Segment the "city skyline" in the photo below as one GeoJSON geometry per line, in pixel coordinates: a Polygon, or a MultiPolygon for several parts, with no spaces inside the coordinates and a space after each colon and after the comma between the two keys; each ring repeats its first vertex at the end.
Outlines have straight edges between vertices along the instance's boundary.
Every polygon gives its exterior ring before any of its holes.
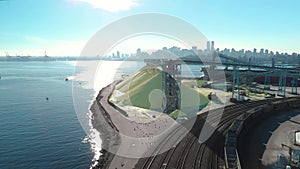
{"type": "MultiPolygon", "coordinates": [[[[80,0],[49,0],[41,1],[29,0],[25,2],[8,1],[0,1],[0,9],[1,13],[0,18],[2,25],[0,28],[0,55],[4,55],[8,52],[12,55],[43,55],[44,51],[53,56],[78,56],[86,43],[94,34],[106,25],[123,17],[141,13],[149,12],[169,14],[182,19],[192,24],[198,29],[210,40],[212,39],[217,42],[220,49],[231,48],[249,50],[265,48],[271,51],[282,53],[300,53],[300,46],[298,40],[300,36],[298,32],[300,25],[297,17],[300,13],[297,9],[300,3],[296,1],[272,1],[268,0],[264,1],[255,0],[250,2],[230,1],[221,0],[217,2],[203,1],[191,1],[185,2],[177,0],[173,1],[167,0],[162,3],[158,1],[142,0],[127,0],[123,1],[117,0],[112,1],[80,0]]],[[[148,46],[141,46],[141,48],[148,48],[148,46]]],[[[173,45],[169,42],[169,46],[173,45]]]]}
{"type": "Polygon", "coordinates": [[[239,62],[247,63],[256,62],[261,64],[272,63],[276,63],[278,64],[285,63],[300,65],[300,53],[281,53],[277,51],[271,51],[267,49],[260,49],[247,50],[243,49],[237,50],[234,48],[229,48],[221,49],[215,46],[216,43],[213,41],[206,41],[206,48],[197,49],[197,46],[193,46],[189,49],[185,48],[181,48],[177,46],[167,47],[165,46],[155,50],[143,50],[140,48],[136,49],[136,51],[131,53],[125,53],[122,51],[118,51],[112,52],[106,55],[100,56],[101,55],[81,57],[73,56],[48,56],[45,50],[44,55],[38,56],[26,56],[22,55],[12,56],[6,53],[6,57],[0,57],[0,61],[27,61],[31,60],[42,61],[65,60],[103,60],[139,60],[160,58],[171,59],[189,59],[193,60],[198,58],[197,56],[205,58],[215,56],[215,54],[228,56],[232,58],[236,58],[239,62]]]}
{"type": "Polygon", "coordinates": [[[193,47],[189,49],[183,48],[181,48],[177,46],[167,47],[163,47],[160,49],[153,51],[142,50],[141,48],[137,48],[136,53],[124,53],[121,51],[116,51],[108,55],[102,57],[106,58],[119,58],[119,59],[137,56],[137,55],[142,54],[151,58],[156,54],[160,52],[167,51],[174,54],[178,57],[186,57],[195,55],[195,54],[199,56],[208,55],[212,55],[214,51],[215,52],[219,54],[225,54],[225,55],[237,58],[242,57],[249,59],[250,58],[265,58],[265,59],[270,61],[275,57],[283,57],[281,60],[287,59],[285,57],[291,57],[295,58],[300,64],[300,53],[292,52],[294,53],[281,53],[277,51],[272,51],[268,49],[259,49],[253,48],[253,50],[247,50],[243,49],[237,50],[234,48],[227,48],[221,49],[217,47],[216,49],[214,41],[207,41],[207,45],[206,49],[198,49],[197,46],[191,46],[193,47]]]}

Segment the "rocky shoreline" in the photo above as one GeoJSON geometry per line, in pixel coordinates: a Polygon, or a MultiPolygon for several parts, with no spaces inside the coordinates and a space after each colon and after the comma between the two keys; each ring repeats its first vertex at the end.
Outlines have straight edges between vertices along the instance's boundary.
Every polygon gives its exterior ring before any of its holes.
{"type": "MultiPolygon", "coordinates": [[[[154,117],[145,121],[134,120],[127,114],[128,112],[120,111],[117,106],[109,102],[109,100],[116,85],[120,81],[116,81],[101,90],[90,108],[92,115],[92,122],[93,128],[99,131],[102,142],[101,149],[101,155],[92,168],[96,169],[101,168],[140,168],[137,164],[141,158],[148,157],[148,153],[153,153],[155,149],[173,130],[177,129],[179,131],[174,135],[174,139],[169,140],[167,145],[164,149],[160,149],[161,153],[168,150],[178,143],[178,140],[182,139],[188,131],[185,127],[183,127],[172,118],[167,115],[163,115],[154,117]]],[[[129,110],[130,114],[137,111],[135,110],[129,110]]]]}
{"type": "Polygon", "coordinates": [[[107,168],[114,157],[114,154],[110,152],[116,152],[116,150],[112,150],[111,148],[113,147],[117,148],[117,144],[118,146],[120,142],[120,137],[118,133],[118,130],[111,120],[111,118],[109,114],[100,103],[101,99],[103,99],[104,92],[110,91],[111,92],[114,88],[116,82],[111,84],[100,90],[100,91],[90,109],[92,113],[92,122],[93,128],[95,128],[98,132],[99,130],[101,141],[102,139],[101,152],[100,150],[101,155],[97,161],[97,165],[93,166],[92,168],[96,169],[101,168],[107,168]]]}

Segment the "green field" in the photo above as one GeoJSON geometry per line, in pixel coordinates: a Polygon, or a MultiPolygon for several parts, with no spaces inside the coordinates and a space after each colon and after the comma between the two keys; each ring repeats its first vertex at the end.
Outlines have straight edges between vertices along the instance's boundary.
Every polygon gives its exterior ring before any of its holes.
{"type": "MultiPolygon", "coordinates": [[[[156,68],[145,67],[126,78],[118,84],[117,84],[113,93],[110,99],[111,102],[120,106],[133,106],[147,109],[160,110],[162,109],[162,102],[163,98],[162,87],[162,71],[156,68]]],[[[201,107],[202,108],[206,106],[209,101],[207,97],[193,89],[185,85],[180,86],[181,94],[181,111],[193,108],[197,108],[201,107]]],[[[175,111],[169,114],[176,118],[180,114],[179,111],[175,111]]],[[[189,113],[187,112],[180,112],[183,113],[189,113]]]]}

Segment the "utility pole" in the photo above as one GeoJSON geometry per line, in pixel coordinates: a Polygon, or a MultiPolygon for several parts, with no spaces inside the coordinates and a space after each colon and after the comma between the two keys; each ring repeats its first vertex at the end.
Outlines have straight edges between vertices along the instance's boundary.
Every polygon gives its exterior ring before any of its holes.
{"type": "Polygon", "coordinates": [[[286,78],[287,74],[286,70],[282,70],[280,73],[279,81],[278,90],[278,94],[283,93],[284,98],[286,95],[286,78]]]}
{"type": "Polygon", "coordinates": [[[267,74],[265,76],[264,86],[264,90],[270,90],[270,76],[271,75],[267,74]]]}
{"type": "Polygon", "coordinates": [[[235,87],[235,83],[236,79],[235,81],[236,75],[236,66],[234,66],[233,71],[233,75],[232,79],[233,77],[232,84],[232,97],[230,98],[234,98],[234,96],[235,90],[234,92],[235,87]]]}
{"type": "Polygon", "coordinates": [[[297,95],[298,81],[298,77],[297,76],[293,76],[291,83],[292,85],[292,94],[296,94],[297,95]]]}
{"type": "Polygon", "coordinates": [[[238,89],[237,94],[237,101],[240,101],[240,76],[239,67],[234,66],[234,68],[233,72],[234,72],[232,84],[232,98],[234,98],[235,91],[234,91],[236,84],[237,86],[237,91],[238,89]]]}

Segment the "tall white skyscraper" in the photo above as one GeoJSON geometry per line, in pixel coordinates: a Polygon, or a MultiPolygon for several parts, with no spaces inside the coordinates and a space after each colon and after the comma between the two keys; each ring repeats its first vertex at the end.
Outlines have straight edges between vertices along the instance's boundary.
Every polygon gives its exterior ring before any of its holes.
{"type": "Polygon", "coordinates": [[[211,47],[210,45],[210,41],[207,41],[207,51],[210,51],[211,47]]]}
{"type": "Polygon", "coordinates": [[[211,51],[214,51],[215,49],[214,45],[214,41],[212,41],[211,44],[211,51]]]}

